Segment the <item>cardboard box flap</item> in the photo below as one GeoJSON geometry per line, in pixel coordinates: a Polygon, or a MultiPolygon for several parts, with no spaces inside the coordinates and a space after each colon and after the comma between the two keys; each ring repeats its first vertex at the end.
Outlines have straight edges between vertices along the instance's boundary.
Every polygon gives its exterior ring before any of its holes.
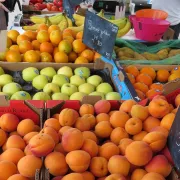
{"type": "Polygon", "coordinates": [[[84,96],[82,100],[81,104],[89,104],[93,105],[97,102],[102,99],[100,96],[84,96]]]}
{"type": "Polygon", "coordinates": [[[5,52],[6,51],[7,43],[7,31],[5,30],[0,30],[0,39],[1,43],[0,48],[0,52],[5,52]]]}
{"type": "Polygon", "coordinates": [[[163,93],[165,95],[167,95],[178,89],[180,89],[180,79],[176,79],[176,80],[170,82],[166,84],[165,83],[163,90],[164,88],[163,93]]]}
{"type": "Polygon", "coordinates": [[[0,95],[0,107],[6,107],[10,106],[10,104],[9,100],[7,100],[5,95],[0,95]]]}

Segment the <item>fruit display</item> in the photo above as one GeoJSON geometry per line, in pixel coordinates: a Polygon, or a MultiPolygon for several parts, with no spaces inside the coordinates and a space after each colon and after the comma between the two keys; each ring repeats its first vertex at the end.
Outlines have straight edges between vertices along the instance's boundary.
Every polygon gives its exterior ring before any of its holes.
{"type": "Polygon", "coordinates": [[[166,83],[180,78],[180,67],[178,66],[173,69],[170,71],[169,71],[165,69],[154,70],[152,67],[146,66],[145,66],[139,70],[138,69],[136,66],[132,65],[125,67],[125,70],[129,79],[134,87],[138,95],[142,100],[146,98],[146,97],[150,98],[151,97],[162,93],[163,91],[163,85],[166,83]]]}
{"type": "Polygon", "coordinates": [[[116,179],[125,180],[134,180],[138,179],[147,180],[165,180],[171,172],[172,168],[174,164],[166,144],[168,135],[176,113],[179,103],[180,98],[179,94],[176,98],[176,108],[169,104],[164,96],[157,96],[146,106],[141,105],[132,100],[128,100],[123,102],[118,109],[112,109],[112,104],[106,100],[102,100],[95,103],[94,106],[90,104],[85,104],[81,105],[78,111],[67,107],[59,112],[60,111],[53,112],[58,114],[52,114],[52,117],[45,121],[43,131],[51,135],[54,141],[55,147],[47,145],[47,141],[41,141],[37,148],[35,145],[36,154],[43,155],[45,151],[49,153],[45,158],[44,163],[50,174],[52,180],[73,180],[77,179],[104,180],[116,179]]]}
{"type": "Polygon", "coordinates": [[[164,60],[164,59],[172,57],[177,55],[180,54],[180,49],[173,49],[169,48],[163,49],[159,51],[158,52],[153,54],[148,52],[141,53],[141,54],[136,52],[131,49],[127,47],[118,48],[120,47],[115,47],[115,51],[117,56],[119,59],[120,60],[164,60]]]}
{"type": "Polygon", "coordinates": [[[34,123],[35,122],[31,119],[19,119],[16,115],[8,113],[4,113],[0,118],[0,128],[1,126],[0,133],[0,145],[2,152],[1,150],[0,159],[0,171],[1,169],[0,178],[2,180],[25,180],[34,179],[36,174],[36,170],[40,170],[43,164],[42,159],[36,156],[31,152],[32,148],[29,144],[30,139],[34,136],[37,135],[40,130],[40,127],[34,123]]]}
{"type": "Polygon", "coordinates": [[[12,72],[9,74],[5,74],[4,70],[0,67],[0,82],[1,90],[0,95],[5,95],[8,99],[15,100],[58,100],[79,100],[81,101],[83,97],[88,95],[93,96],[99,96],[103,99],[112,100],[121,100],[119,93],[113,91],[113,87],[109,83],[104,81],[102,76],[96,74],[92,74],[89,68],[85,67],[81,67],[74,69],[74,73],[71,68],[67,66],[62,66],[57,72],[53,67],[48,67],[38,70],[37,68],[31,67],[26,68],[22,71],[12,72]]]}

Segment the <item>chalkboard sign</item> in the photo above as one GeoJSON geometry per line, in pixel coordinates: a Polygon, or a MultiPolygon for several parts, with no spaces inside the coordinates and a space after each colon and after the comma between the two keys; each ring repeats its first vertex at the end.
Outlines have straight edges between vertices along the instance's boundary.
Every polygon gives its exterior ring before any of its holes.
{"type": "Polygon", "coordinates": [[[70,18],[72,21],[73,19],[74,10],[72,6],[73,5],[71,5],[69,0],[63,0],[63,8],[66,13],[69,19],[70,18]]]}
{"type": "Polygon", "coordinates": [[[180,170],[180,108],[178,108],[178,110],[176,114],[176,116],[170,131],[168,139],[168,147],[170,151],[172,157],[175,164],[175,166],[178,170],[179,172],[180,170]]]}
{"type": "Polygon", "coordinates": [[[87,11],[86,14],[84,30],[83,37],[83,43],[103,56],[109,59],[111,59],[115,42],[118,30],[118,27],[112,23],[108,21],[89,11],[87,11]]]}
{"type": "Polygon", "coordinates": [[[72,7],[74,7],[80,4],[86,0],[69,0],[72,7]]]}

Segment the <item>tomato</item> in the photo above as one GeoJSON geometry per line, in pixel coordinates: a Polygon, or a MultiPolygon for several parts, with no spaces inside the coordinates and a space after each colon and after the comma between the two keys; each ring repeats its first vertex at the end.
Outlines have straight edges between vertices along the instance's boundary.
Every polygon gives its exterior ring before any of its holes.
{"type": "Polygon", "coordinates": [[[37,10],[41,10],[41,4],[39,3],[37,3],[34,5],[37,10]]]}
{"type": "Polygon", "coordinates": [[[59,10],[61,12],[63,12],[63,7],[60,7],[59,10]]]}
{"type": "Polygon", "coordinates": [[[44,0],[36,0],[37,3],[41,3],[42,5],[43,1],[44,0]]]}
{"type": "Polygon", "coordinates": [[[44,3],[41,5],[42,9],[46,9],[47,8],[47,4],[44,3]]]}
{"type": "Polygon", "coordinates": [[[51,9],[51,11],[58,11],[58,7],[54,6],[52,6],[51,9]]]}
{"type": "Polygon", "coordinates": [[[54,0],[53,2],[55,6],[62,7],[63,3],[62,0],[54,0]]]}
{"type": "Polygon", "coordinates": [[[49,3],[47,4],[47,8],[50,12],[53,5],[53,3],[49,3]]]}

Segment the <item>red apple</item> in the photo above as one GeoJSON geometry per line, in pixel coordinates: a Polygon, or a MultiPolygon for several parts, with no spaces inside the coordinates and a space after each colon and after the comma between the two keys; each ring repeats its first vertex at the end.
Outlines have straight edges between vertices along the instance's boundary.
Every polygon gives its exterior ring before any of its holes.
{"type": "Polygon", "coordinates": [[[173,159],[167,146],[161,151],[161,155],[162,154],[168,159],[169,163],[171,163],[174,167],[174,164],[173,159]]]}
{"type": "Polygon", "coordinates": [[[49,3],[47,4],[47,8],[50,12],[53,5],[53,3],[49,3]]]}
{"type": "Polygon", "coordinates": [[[63,12],[63,7],[60,7],[59,10],[61,12],[63,12]]]}
{"type": "Polygon", "coordinates": [[[51,9],[51,11],[58,11],[59,10],[57,6],[52,6],[51,9]]]}

